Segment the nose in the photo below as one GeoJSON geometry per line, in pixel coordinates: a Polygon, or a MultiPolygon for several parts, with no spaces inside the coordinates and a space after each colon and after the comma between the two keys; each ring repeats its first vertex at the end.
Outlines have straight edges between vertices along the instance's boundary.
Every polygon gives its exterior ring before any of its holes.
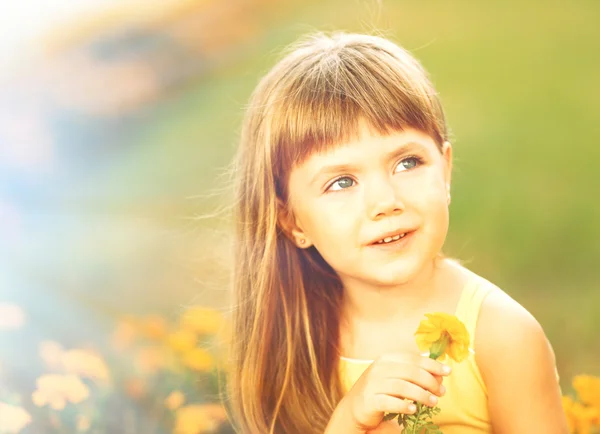
{"type": "Polygon", "coordinates": [[[365,199],[368,216],[373,220],[378,220],[383,217],[404,212],[404,205],[399,195],[398,186],[394,185],[393,180],[388,177],[386,178],[382,177],[369,181],[369,188],[365,189],[365,199]]]}

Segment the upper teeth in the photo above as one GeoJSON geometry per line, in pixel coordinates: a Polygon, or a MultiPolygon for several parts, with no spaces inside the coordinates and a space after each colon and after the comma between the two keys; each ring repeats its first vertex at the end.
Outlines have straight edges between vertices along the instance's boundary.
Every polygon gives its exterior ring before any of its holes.
{"type": "Polygon", "coordinates": [[[403,234],[399,234],[392,237],[387,237],[377,242],[379,244],[383,243],[387,243],[398,240],[406,235],[406,233],[401,233],[403,234]]]}

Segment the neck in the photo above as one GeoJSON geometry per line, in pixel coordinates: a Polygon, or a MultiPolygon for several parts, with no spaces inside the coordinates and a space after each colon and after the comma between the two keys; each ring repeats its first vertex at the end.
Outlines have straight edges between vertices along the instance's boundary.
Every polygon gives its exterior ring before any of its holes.
{"type": "Polygon", "coordinates": [[[342,317],[351,322],[390,323],[402,321],[415,316],[416,312],[421,312],[435,296],[440,286],[439,282],[443,280],[442,275],[445,269],[443,262],[432,261],[418,273],[419,274],[409,281],[392,286],[379,286],[369,282],[343,278],[344,294],[342,306],[342,317]]]}

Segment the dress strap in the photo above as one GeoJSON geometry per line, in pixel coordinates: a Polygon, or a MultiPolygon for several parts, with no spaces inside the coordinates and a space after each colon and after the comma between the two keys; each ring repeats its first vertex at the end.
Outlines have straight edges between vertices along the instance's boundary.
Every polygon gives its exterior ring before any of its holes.
{"type": "Polygon", "coordinates": [[[494,287],[493,285],[478,277],[471,277],[468,281],[463,289],[459,302],[456,309],[456,315],[465,325],[471,337],[474,337],[476,326],[480,308],[483,301],[488,294],[493,291],[494,287]]]}

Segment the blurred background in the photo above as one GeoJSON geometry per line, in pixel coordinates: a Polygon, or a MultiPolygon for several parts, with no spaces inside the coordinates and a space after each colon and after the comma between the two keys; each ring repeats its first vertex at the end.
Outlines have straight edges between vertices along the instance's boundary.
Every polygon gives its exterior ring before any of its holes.
{"type": "Polygon", "coordinates": [[[508,292],[538,318],[553,345],[564,392],[571,391],[571,378],[578,374],[600,375],[600,175],[598,169],[600,148],[600,3],[592,0],[559,1],[383,0],[378,1],[168,0],[145,2],[134,0],[5,1],[0,8],[0,354],[0,433],[167,433],[228,432],[222,410],[217,404],[219,359],[227,305],[231,250],[227,208],[230,197],[225,172],[234,153],[245,104],[261,76],[276,62],[282,49],[301,35],[315,30],[380,32],[409,49],[426,67],[442,98],[453,134],[456,159],[452,185],[451,227],[445,251],[508,292]]]}

